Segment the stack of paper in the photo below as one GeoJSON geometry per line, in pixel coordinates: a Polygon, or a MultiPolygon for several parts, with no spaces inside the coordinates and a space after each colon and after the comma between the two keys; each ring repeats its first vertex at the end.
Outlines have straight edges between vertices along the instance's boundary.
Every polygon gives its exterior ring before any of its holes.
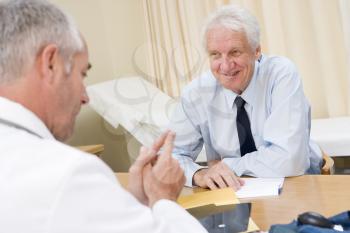
{"type": "Polygon", "coordinates": [[[251,198],[265,196],[274,196],[279,195],[280,192],[283,186],[284,180],[284,178],[243,178],[245,182],[245,183],[241,188],[241,189],[236,192],[237,197],[240,198],[251,198]]]}

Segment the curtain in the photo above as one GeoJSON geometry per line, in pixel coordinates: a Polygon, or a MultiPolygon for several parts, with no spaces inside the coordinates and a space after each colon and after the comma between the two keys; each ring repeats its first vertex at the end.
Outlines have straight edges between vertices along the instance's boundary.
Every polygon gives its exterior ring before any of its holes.
{"type": "Polygon", "coordinates": [[[167,94],[173,97],[178,97],[183,87],[199,74],[208,68],[208,61],[201,42],[202,34],[201,29],[208,14],[221,5],[230,4],[237,4],[246,8],[257,17],[261,28],[261,43],[263,53],[286,56],[296,63],[302,78],[305,92],[312,106],[312,114],[313,118],[342,116],[350,114],[350,98],[349,94],[350,80],[349,72],[350,36],[350,4],[348,0],[247,0],[143,0],[144,16],[148,41],[146,43],[148,58],[147,69],[140,71],[143,76],[167,94]]]}

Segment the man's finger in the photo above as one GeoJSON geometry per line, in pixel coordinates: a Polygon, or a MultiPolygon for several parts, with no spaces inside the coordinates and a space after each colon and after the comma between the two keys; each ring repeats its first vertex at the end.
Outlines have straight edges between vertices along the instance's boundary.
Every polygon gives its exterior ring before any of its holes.
{"type": "Polygon", "coordinates": [[[209,188],[209,189],[214,190],[218,189],[216,185],[211,178],[208,178],[206,181],[206,183],[209,188]]]}
{"type": "Polygon", "coordinates": [[[218,175],[219,176],[215,176],[215,178],[213,178],[214,183],[217,184],[218,187],[221,188],[226,188],[227,186],[225,182],[224,183],[224,178],[222,176],[218,175]]]}
{"type": "Polygon", "coordinates": [[[142,168],[148,163],[155,159],[156,155],[154,154],[150,154],[149,151],[146,147],[142,146],[140,149],[140,152],[138,157],[132,166],[133,166],[137,167],[142,168]]]}
{"type": "Polygon", "coordinates": [[[231,176],[239,186],[245,185],[244,184],[244,180],[238,176],[233,172],[231,172],[231,176]]]}
{"type": "Polygon", "coordinates": [[[158,152],[163,145],[168,134],[169,134],[170,130],[167,130],[167,131],[161,134],[161,136],[156,139],[152,146],[152,150],[156,151],[156,153],[158,152]]]}
{"type": "Polygon", "coordinates": [[[216,169],[220,169],[218,171],[221,176],[224,180],[227,185],[227,186],[232,187],[236,190],[237,190],[241,187],[241,183],[239,182],[238,178],[235,174],[225,163],[221,162],[220,161],[219,167],[215,167],[216,169]]]}
{"type": "Polygon", "coordinates": [[[238,180],[241,186],[243,186],[245,184],[245,180],[241,179],[243,178],[237,177],[238,180]]]}
{"type": "Polygon", "coordinates": [[[168,156],[170,157],[172,153],[173,149],[173,146],[175,137],[175,133],[173,132],[169,132],[165,140],[164,145],[164,149],[162,154],[162,158],[164,156],[168,156]]]}
{"type": "Polygon", "coordinates": [[[226,183],[228,187],[236,187],[237,185],[237,183],[234,178],[230,173],[224,173],[226,174],[221,176],[223,177],[225,183],[226,183]]]}
{"type": "Polygon", "coordinates": [[[148,180],[148,181],[152,178],[150,178],[152,174],[152,166],[150,164],[146,164],[143,169],[143,181],[148,180]]]}

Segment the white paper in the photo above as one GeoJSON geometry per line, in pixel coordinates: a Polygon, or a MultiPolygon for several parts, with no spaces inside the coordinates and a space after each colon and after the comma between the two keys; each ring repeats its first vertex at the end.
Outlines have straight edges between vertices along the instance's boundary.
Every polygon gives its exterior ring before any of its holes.
{"type": "Polygon", "coordinates": [[[241,189],[236,192],[237,197],[240,198],[250,198],[266,196],[275,196],[279,195],[280,191],[282,188],[284,182],[284,178],[244,178],[242,179],[246,182],[245,183],[241,188],[241,189]]]}

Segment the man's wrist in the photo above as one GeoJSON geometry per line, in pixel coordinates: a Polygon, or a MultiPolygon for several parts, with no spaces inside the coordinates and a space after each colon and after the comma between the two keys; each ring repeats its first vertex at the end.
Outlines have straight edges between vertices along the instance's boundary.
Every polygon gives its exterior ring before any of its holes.
{"type": "Polygon", "coordinates": [[[202,187],[203,186],[202,181],[203,181],[203,177],[208,169],[209,168],[204,168],[197,170],[194,174],[192,179],[192,183],[195,187],[196,186],[202,187]]]}
{"type": "Polygon", "coordinates": [[[157,202],[161,200],[165,200],[172,201],[176,202],[177,199],[178,198],[173,195],[161,194],[159,195],[155,195],[151,197],[147,197],[149,198],[149,206],[152,207],[153,207],[153,205],[157,202]]]}

